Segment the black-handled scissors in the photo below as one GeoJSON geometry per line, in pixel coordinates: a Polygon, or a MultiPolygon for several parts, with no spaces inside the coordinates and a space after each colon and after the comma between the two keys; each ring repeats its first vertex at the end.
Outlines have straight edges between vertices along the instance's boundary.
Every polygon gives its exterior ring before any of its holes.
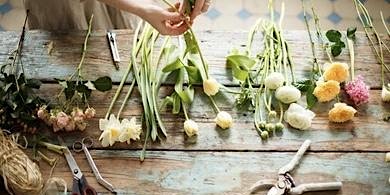
{"type": "MultiPolygon", "coordinates": [[[[71,169],[73,176],[73,178],[72,195],[97,195],[96,190],[88,184],[88,183],[85,177],[81,171],[70,151],[66,146],[66,148],[62,150],[64,154],[70,169],[71,169]]],[[[61,145],[65,146],[64,142],[63,141],[59,136],[58,139],[61,145]]]]}

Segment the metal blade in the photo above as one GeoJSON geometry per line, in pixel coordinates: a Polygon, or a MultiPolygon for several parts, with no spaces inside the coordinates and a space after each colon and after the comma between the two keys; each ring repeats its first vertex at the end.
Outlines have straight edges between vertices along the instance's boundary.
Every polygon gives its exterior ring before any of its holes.
{"type": "MultiPolygon", "coordinates": [[[[81,179],[82,175],[83,175],[77,164],[77,163],[71,153],[67,146],[66,149],[63,149],[63,152],[67,161],[68,165],[71,170],[74,177],[78,179],[81,179]]],[[[58,137],[59,142],[62,146],[66,146],[62,138],[60,137],[58,137]]]]}
{"type": "Polygon", "coordinates": [[[302,194],[306,192],[319,191],[325,191],[336,190],[340,190],[342,186],[342,183],[340,182],[329,182],[327,183],[312,183],[302,184],[296,187],[292,188],[289,192],[289,194],[294,195],[302,194]]]}

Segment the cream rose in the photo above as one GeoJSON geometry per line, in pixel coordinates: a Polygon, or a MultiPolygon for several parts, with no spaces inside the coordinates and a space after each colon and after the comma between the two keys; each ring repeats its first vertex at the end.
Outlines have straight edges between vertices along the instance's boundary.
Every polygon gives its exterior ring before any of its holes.
{"type": "Polygon", "coordinates": [[[285,80],[283,75],[281,73],[277,72],[272,72],[274,73],[269,74],[265,79],[264,83],[267,88],[270,89],[274,90],[282,86],[285,80]]]}
{"type": "Polygon", "coordinates": [[[232,126],[233,122],[233,120],[230,114],[224,111],[220,112],[219,112],[215,120],[216,123],[220,128],[225,129],[230,128],[232,126]]]}
{"type": "Polygon", "coordinates": [[[209,96],[213,96],[219,92],[220,85],[219,84],[214,78],[212,78],[205,80],[203,83],[203,85],[204,93],[208,95],[209,96]]]}
{"type": "Polygon", "coordinates": [[[190,137],[191,137],[198,134],[198,126],[196,122],[192,120],[189,119],[184,122],[184,128],[185,132],[189,138],[190,137]]]}
{"type": "Polygon", "coordinates": [[[297,129],[304,130],[306,130],[311,127],[311,123],[315,115],[313,112],[307,109],[306,109],[298,104],[294,103],[292,103],[287,110],[284,115],[284,120],[291,126],[297,129]]]}
{"type": "Polygon", "coordinates": [[[300,99],[301,95],[300,91],[295,87],[291,86],[282,86],[277,89],[275,93],[275,97],[280,101],[286,104],[289,104],[297,101],[300,99]]]}

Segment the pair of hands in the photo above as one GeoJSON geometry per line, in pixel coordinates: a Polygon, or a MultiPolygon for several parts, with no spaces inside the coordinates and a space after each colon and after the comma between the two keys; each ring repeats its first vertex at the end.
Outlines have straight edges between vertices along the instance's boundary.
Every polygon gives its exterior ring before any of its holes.
{"type": "Polygon", "coordinates": [[[210,0],[196,0],[194,6],[190,15],[190,21],[185,21],[189,19],[184,17],[185,10],[190,6],[188,0],[182,0],[182,3],[179,2],[175,4],[176,9],[181,13],[177,13],[175,9],[171,8],[165,9],[161,7],[152,1],[145,1],[139,14],[139,16],[145,20],[153,26],[157,30],[163,35],[178,35],[182,34],[187,31],[189,27],[187,24],[191,25],[196,17],[202,13],[207,11],[210,5],[210,0]]]}

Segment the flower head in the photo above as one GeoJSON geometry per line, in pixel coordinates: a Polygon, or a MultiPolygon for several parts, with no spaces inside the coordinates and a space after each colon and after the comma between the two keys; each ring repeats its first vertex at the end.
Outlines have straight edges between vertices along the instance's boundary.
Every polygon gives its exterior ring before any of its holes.
{"type": "Polygon", "coordinates": [[[184,122],[184,128],[185,132],[189,138],[190,137],[191,137],[198,134],[198,126],[196,122],[192,120],[189,119],[184,122]]]}
{"type": "Polygon", "coordinates": [[[381,95],[383,103],[384,102],[390,102],[390,84],[387,85],[389,86],[385,86],[385,84],[382,88],[382,92],[381,95]]]}
{"type": "Polygon", "coordinates": [[[91,107],[89,107],[85,110],[84,114],[87,119],[90,119],[94,117],[96,113],[95,109],[91,107]]]}
{"type": "Polygon", "coordinates": [[[329,101],[333,99],[338,95],[340,91],[340,87],[339,82],[332,80],[324,82],[318,82],[313,92],[314,96],[316,96],[319,102],[325,102],[329,101]]]}
{"type": "Polygon", "coordinates": [[[218,113],[216,118],[215,119],[216,124],[221,128],[224,129],[230,128],[233,123],[233,120],[230,114],[224,111],[222,111],[218,113]]]}
{"type": "Polygon", "coordinates": [[[104,147],[111,146],[117,141],[118,141],[120,135],[122,131],[122,127],[120,122],[112,113],[107,121],[107,119],[100,119],[99,122],[99,129],[103,131],[99,139],[102,143],[103,148],[104,147]]]}
{"type": "Polygon", "coordinates": [[[341,83],[347,80],[349,76],[349,68],[347,64],[345,63],[340,63],[337,62],[330,64],[326,69],[323,75],[326,82],[327,81],[333,80],[338,82],[341,83]]]}
{"type": "Polygon", "coordinates": [[[282,86],[285,80],[283,74],[282,74],[278,72],[272,72],[266,77],[264,83],[267,88],[270,89],[274,90],[282,86]]]}
{"type": "Polygon", "coordinates": [[[70,117],[65,113],[63,112],[59,112],[56,117],[57,119],[57,127],[58,125],[59,129],[62,129],[66,127],[70,121],[70,117]]]}
{"type": "Polygon", "coordinates": [[[352,107],[344,103],[335,103],[333,108],[329,111],[329,119],[330,121],[340,123],[348,121],[352,119],[357,111],[352,107]]]}
{"type": "Polygon", "coordinates": [[[130,121],[127,119],[123,119],[121,123],[122,129],[123,129],[119,137],[119,141],[122,142],[127,142],[129,145],[131,139],[134,140],[138,140],[140,139],[141,129],[142,131],[141,125],[137,125],[136,122],[136,118],[134,117],[132,117],[130,121]]]}
{"type": "Polygon", "coordinates": [[[360,105],[366,103],[368,103],[369,99],[369,87],[364,83],[364,79],[363,77],[359,75],[355,80],[348,82],[345,86],[345,88],[346,92],[354,103],[354,104],[359,106],[360,105]]]}
{"type": "Polygon", "coordinates": [[[297,101],[300,99],[301,95],[300,91],[295,87],[291,86],[282,86],[277,89],[275,93],[275,97],[282,102],[286,104],[289,104],[297,101]]]}
{"type": "Polygon", "coordinates": [[[212,78],[205,80],[203,83],[203,85],[204,93],[208,95],[209,96],[213,96],[219,92],[219,87],[220,87],[218,82],[213,78],[212,78]]]}
{"type": "Polygon", "coordinates": [[[46,106],[41,106],[37,112],[37,114],[38,118],[39,118],[44,121],[46,122],[49,118],[50,116],[48,110],[47,111],[46,106]]]}
{"type": "Polygon", "coordinates": [[[70,131],[74,131],[76,127],[76,124],[74,120],[70,119],[68,123],[64,128],[65,130],[69,132],[70,131]]]}
{"type": "Polygon", "coordinates": [[[294,103],[292,103],[287,110],[284,115],[284,120],[291,126],[297,129],[304,130],[305,130],[311,127],[311,123],[315,115],[313,112],[307,109],[306,109],[298,104],[294,103]]]}

